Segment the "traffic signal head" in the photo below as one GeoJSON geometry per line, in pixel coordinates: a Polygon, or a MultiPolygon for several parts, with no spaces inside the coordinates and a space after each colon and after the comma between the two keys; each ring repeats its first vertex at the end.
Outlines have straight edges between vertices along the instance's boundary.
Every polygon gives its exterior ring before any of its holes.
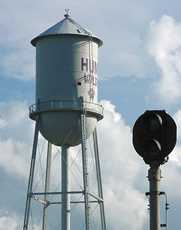
{"type": "Polygon", "coordinates": [[[166,160],[165,159],[173,149],[175,147],[176,141],[176,125],[173,119],[163,110],[150,110],[152,111],[147,111],[137,119],[133,128],[133,144],[135,149],[140,156],[144,159],[145,163],[150,164],[154,162],[162,163],[166,160]]]}

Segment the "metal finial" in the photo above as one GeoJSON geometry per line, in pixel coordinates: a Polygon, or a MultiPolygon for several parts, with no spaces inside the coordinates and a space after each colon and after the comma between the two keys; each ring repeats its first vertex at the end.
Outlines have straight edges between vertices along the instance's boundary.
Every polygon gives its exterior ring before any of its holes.
{"type": "Polygon", "coordinates": [[[70,9],[66,8],[65,11],[66,14],[64,15],[66,18],[70,17],[70,9]]]}

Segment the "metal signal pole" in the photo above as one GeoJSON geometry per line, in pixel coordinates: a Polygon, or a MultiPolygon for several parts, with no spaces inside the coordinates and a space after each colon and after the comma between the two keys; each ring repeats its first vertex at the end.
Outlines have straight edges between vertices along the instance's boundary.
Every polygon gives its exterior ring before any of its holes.
{"type": "Polygon", "coordinates": [[[158,163],[154,163],[150,165],[150,168],[148,172],[149,186],[149,195],[150,213],[150,230],[160,230],[160,190],[160,185],[161,173],[160,166],[158,163]]]}

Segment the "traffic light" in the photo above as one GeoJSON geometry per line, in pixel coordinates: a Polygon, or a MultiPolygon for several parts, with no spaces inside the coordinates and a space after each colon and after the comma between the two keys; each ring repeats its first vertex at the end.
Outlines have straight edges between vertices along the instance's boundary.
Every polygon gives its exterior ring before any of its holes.
{"type": "Polygon", "coordinates": [[[138,118],[133,128],[133,144],[135,149],[140,156],[144,159],[145,163],[150,164],[153,162],[157,162],[161,164],[165,161],[165,159],[173,149],[175,147],[176,141],[176,125],[173,119],[163,110],[149,110],[151,111],[147,111],[138,118]]]}

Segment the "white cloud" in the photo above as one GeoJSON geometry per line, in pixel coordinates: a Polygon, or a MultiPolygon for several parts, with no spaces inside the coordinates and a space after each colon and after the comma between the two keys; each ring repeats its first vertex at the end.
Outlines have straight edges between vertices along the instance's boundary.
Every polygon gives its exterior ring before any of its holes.
{"type": "Polygon", "coordinates": [[[175,202],[174,206],[177,206],[177,203],[180,202],[181,198],[180,190],[178,188],[179,179],[181,176],[181,170],[180,172],[181,166],[181,147],[180,143],[181,137],[181,112],[179,109],[173,116],[177,126],[177,143],[175,147],[169,156],[169,160],[166,164],[161,167],[163,179],[161,181],[161,186],[164,191],[166,191],[167,194],[169,198],[175,202]]]}
{"type": "Polygon", "coordinates": [[[1,120],[4,125],[3,124],[3,128],[11,127],[20,123],[28,117],[28,108],[26,102],[14,101],[9,103],[1,102],[0,105],[0,114],[1,120]]]}
{"type": "MultiPolygon", "coordinates": [[[[175,149],[170,155],[168,163],[165,164],[161,169],[162,169],[162,173],[163,179],[161,180],[161,184],[162,190],[166,192],[168,196],[169,200],[172,204],[172,209],[173,211],[173,206],[177,211],[180,207],[179,208],[179,204],[181,200],[181,196],[179,186],[178,186],[181,175],[180,171],[181,167],[181,156],[180,158],[181,151],[181,147],[176,147],[175,149]]],[[[174,214],[177,215],[177,212],[174,214]]]]}
{"type": "Polygon", "coordinates": [[[1,102],[0,105],[0,132],[1,130],[0,137],[2,139],[13,138],[20,141],[31,141],[32,137],[32,132],[33,124],[30,120],[28,116],[28,106],[27,102],[23,101],[13,101],[9,102],[1,102]],[[26,135],[21,135],[23,134],[26,129],[26,135]]]}
{"type": "Polygon", "coordinates": [[[0,129],[4,128],[4,126],[5,128],[7,124],[6,121],[2,118],[0,118],[0,129]]]}
{"type": "Polygon", "coordinates": [[[29,162],[28,153],[30,153],[30,149],[28,145],[27,144],[12,140],[13,139],[10,139],[6,140],[0,140],[0,167],[4,169],[4,170],[12,175],[20,177],[27,177],[27,173],[29,170],[29,162]]]}
{"type": "Polygon", "coordinates": [[[181,98],[181,89],[180,91],[181,85],[181,23],[176,21],[175,19],[169,16],[163,15],[159,21],[152,21],[150,27],[150,31],[148,41],[148,50],[149,54],[153,57],[160,70],[161,77],[157,81],[154,86],[155,87],[155,91],[157,95],[163,102],[170,103],[176,102],[177,100],[181,98]]]}
{"type": "MultiPolygon", "coordinates": [[[[22,218],[21,218],[14,214],[0,210],[0,230],[17,230],[22,229],[22,218]]],[[[39,229],[41,228],[36,225],[34,225],[33,228],[35,230],[41,230],[39,229]]]]}
{"type": "Polygon", "coordinates": [[[4,170],[12,175],[20,177],[27,177],[27,173],[29,170],[29,165],[28,165],[30,153],[32,138],[32,123],[28,121],[28,107],[26,102],[14,101],[7,103],[0,103],[0,142],[0,167],[4,169],[4,170]]]}
{"type": "Polygon", "coordinates": [[[16,230],[20,229],[21,226],[20,225],[17,219],[13,218],[14,217],[5,216],[1,216],[0,219],[0,230],[4,230],[6,228],[8,230],[16,230]]]}
{"type": "Polygon", "coordinates": [[[147,216],[145,199],[143,194],[135,188],[135,184],[138,179],[137,177],[140,172],[142,167],[134,150],[132,146],[132,136],[130,127],[126,125],[126,124],[121,115],[115,110],[115,106],[108,101],[102,101],[105,109],[105,117],[101,123],[99,127],[99,133],[100,153],[103,179],[105,203],[107,215],[107,219],[110,229],[116,229],[120,228],[131,230],[134,222],[134,229],[143,229],[147,216]],[[131,206],[127,205],[131,203],[131,206]]]}
{"type": "MultiPolygon", "coordinates": [[[[107,173],[111,168],[112,164],[112,160],[117,164],[114,164],[114,169],[118,170],[123,169],[127,172],[122,175],[121,175],[125,180],[129,179],[133,180],[139,170],[138,164],[137,155],[134,150],[132,144],[132,135],[130,127],[126,124],[120,113],[116,112],[115,107],[111,102],[107,101],[102,101],[103,104],[105,109],[105,117],[101,122],[100,132],[102,143],[102,151],[107,159],[107,161],[103,162],[105,168],[106,166],[107,168],[107,173]]],[[[117,175],[120,179],[120,174],[115,174],[115,176],[117,175]]]]}
{"type": "Polygon", "coordinates": [[[108,224],[108,228],[112,230],[121,229],[126,229],[131,230],[133,227],[134,224],[134,229],[144,229],[144,225],[146,220],[147,211],[146,213],[146,204],[144,200],[143,194],[142,194],[134,189],[128,185],[125,186],[125,183],[119,182],[117,180],[117,187],[113,186],[112,189],[105,189],[104,194],[105,200],[106,216],[106,220],[108,224]]]}
{"type": "Polygon", "coordinates": [[[2,69],[8,77],[9,77],[22,80],[24,81],[33,79],[35,75],[35,71],[34,60],[31,50],[22,45],[23,46],[16,49],[18,50],[14,51],[11,51],[11,53],[7,53],[3,56],[1,64],[2,69]]]}
{"type": "Polygon", "coordinates": [[[174,117],[175,123],[176,121],[177,129],[177,139],[180,140],[181,140],[181,110],[179,110],[175,113],[174,117]]]}
{"type": "MultiPolygon", "coordinates": [[[[177,129],[177,144],[175,148],[174,148],[172,153],[171,153],[169,157],[171,162],[172,162],[172,167],[176,173],[176,175],[180,174],[179,173],[179,169],[181,166],[181,147],[180,143],[181,139],[181,110],[178,110],[174,115],[173,117],[176,123],[177,129]],[[173,165],[175,165],[175,169],[173,166],[173,165]]],[[[178,178],[178,176],[174,176],[176,177],[174,178],[178,178]]]]}

